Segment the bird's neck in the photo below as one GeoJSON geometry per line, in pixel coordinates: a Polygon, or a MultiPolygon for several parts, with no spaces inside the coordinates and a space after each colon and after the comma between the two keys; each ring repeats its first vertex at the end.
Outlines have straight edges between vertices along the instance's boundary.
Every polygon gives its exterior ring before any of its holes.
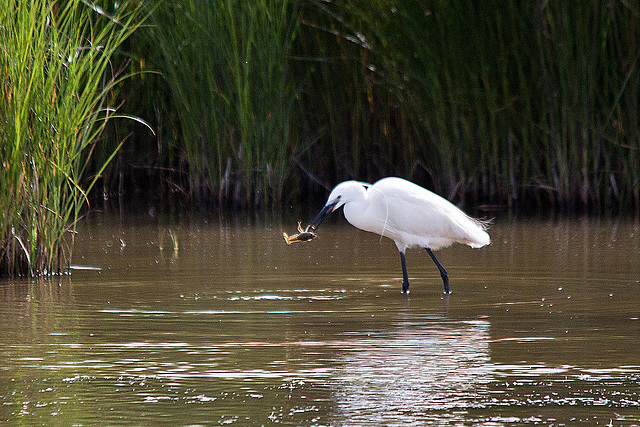
{"type": "Polygon", "coordinates": [[[368,231],[366,218],[367,216],[367,210],[368,202],[366,196],[360,200],[349,202],[344,205],[344,215],[349,223],[357,228],[368,231]]]}

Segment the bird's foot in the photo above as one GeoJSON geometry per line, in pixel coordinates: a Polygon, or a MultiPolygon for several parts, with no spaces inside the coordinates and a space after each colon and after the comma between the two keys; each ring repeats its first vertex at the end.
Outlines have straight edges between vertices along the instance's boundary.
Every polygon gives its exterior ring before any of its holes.
{"type": "Polygon", "coordinates": [[[402,293],[405,294],[409,294],[410,290],[409,289],[409,283],[404,281],[403,280],[402,289],[402,293]]]}

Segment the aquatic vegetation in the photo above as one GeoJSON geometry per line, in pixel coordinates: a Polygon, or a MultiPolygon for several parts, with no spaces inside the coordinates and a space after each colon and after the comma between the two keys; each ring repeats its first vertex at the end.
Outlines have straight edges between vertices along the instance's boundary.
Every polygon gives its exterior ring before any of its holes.
{"type": "Polygon", "coordinates": [[[61,270],[69,262],[74,228],[89,192],[114,153],[88,175],[88,161],[108,121],[117,115],[109,99],[110,90],[122,77],[110,61],[111,56],[136,27],[139,19],[138,9],[122,3],[115,11],[109,11],[87,1],[6,0],[0,7],[0,154],[0,275],[31,275],[50,274],[61,270]]]}
{"type": "MultiPolygon", "coordinates": [[[[147,69],[158,70],[163,78],[139,79],[128,83],[141,100],[135,113],[156,121],[164,137],[152,140],[136,134],[129,145],[132,154],[147,156],[135,168],[166,174],[143,184],[130,180],[137,190],[151,187],[151,196],[170,193],[156,188],[166,186],[185,196],[189,207],[236,206],[251,208],[282,203],[317,194],[348,178],[372,181],[390,174],[408,178],[454,200],[513,207],[600,210],[615,206],[628,210],[640,206],[639,110],[640,82],[637,47],[640,43],[640,12],[628,2],[589,1],[572,7],[552,2],[483,2],[482,7],[463,1],[362,1],[284,0],[200,2],[184,0],[160,3],[152,18],[153,25],[137,34],[133,48],[147,69]]],[[[128,173],[125,164],[113,174],[128,173]]]]}
{"type": "MultiPolygon", "coordinates": [[[[461,1],[448,2],[407,0],[396,2],[382,0],[367,2],[311,2],[307,10],[312,19],[323,16],[313,27],[324,33],[305,45],[308,55],[326,59],[313,65],[317,88],[309,102],[322,96],[325,117],[310,117],[314,127],[327,130],[318,137],[324,147],[335,147],[334,151],[316,151],[331,155],[333,164],[322,163],[322,167],[339,175],[369,180],[393,174],[412,178],[460,201],[466,197],[504,205],[596,209],[616,204],[627,208],[640,206],[639,146],[640,136],[640,75],[638,71],[640,10],[626,2],[593,1],[570,6],[551,2],[483,2],[481,6],[461,1]],[[351,94],[350,98],[335,96],[339,90],[351,94]]],[[[337,181],[310,162],[312,172],[332,183],[337,181]]]]}
{"type": "Polygon", "coordinates": [[[169,94],[169,108],[179,123],[179,155],[186,164],[189,194],[196,203],[261,205],[281,199],[289,155],[289,135],[296,90],[288,71],[293,39],[297,31],[296,8],[297,0],[261,1],[242,2],[233,0],[213,1],[181,0],[162,4],[153,15],[150,30],[144,34],[161,54],[151,54],[153,65],[164,76],[169,94]]]}

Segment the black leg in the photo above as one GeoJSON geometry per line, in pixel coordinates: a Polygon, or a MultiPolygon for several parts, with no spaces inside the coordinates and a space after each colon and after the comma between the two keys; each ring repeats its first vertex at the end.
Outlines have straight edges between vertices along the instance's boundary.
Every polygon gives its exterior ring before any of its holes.
{"type": "Polygon", "coordinates": [[[450,294],[448,276],[448,274],[444,267],[441,265],[433,253],[430,248],[427,247],[426,250],[438,268],[440,272],[443,281],[445,294],[450,294]]]}
{"type": "Polygon", "coordinates": [[[409,284],[408,275],[406,267],[405,255],[404,252],[400,252],[402,266],[403,278],[402,293],[407,294],[409,293],[409,284]]]}

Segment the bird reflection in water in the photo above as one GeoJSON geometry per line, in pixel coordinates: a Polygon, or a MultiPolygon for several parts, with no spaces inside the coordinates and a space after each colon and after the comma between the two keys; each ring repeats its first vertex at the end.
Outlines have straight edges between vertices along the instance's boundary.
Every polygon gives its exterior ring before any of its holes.
{"type": "Polygon", "coordinates": [[[348,340],[342,344],[345,350],[337,380],[338,385],[336,410],[351,423],[397,423],[404,425],[428,421],[428,413],[457,410],[473,407],[478,404],[478,392],[485,388],[488,381],[483,368],[490,364],[489,345],[489,322],[485,320],[455,321],[444,319],[400,321],[395,330],[368,334],[366,338],[348,340]]]}

